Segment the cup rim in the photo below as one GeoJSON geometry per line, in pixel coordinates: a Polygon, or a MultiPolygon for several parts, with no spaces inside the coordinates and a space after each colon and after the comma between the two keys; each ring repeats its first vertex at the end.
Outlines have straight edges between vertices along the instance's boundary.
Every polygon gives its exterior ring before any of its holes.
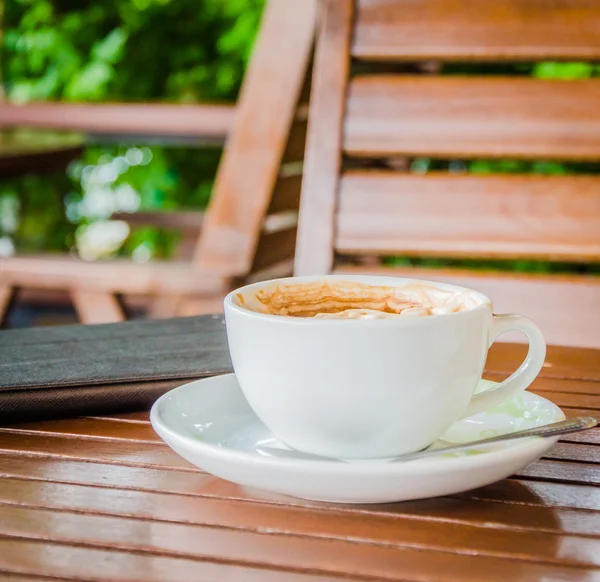
{"type": "Polygon", "coordinates": [[[371,325],[418,325],[431,324],[451,318],[464,317],[487,310],[492,311],[492,302],[487,296],[480,292],[470,288],[427,279],[388,276],[352,274],[331,274],[293,277],[285,277],[250,283],[229,292],[224,299],[225,313],[231,311],[247,317],[294,325],[358,325],[362,326],[371,325]],[[477,307],[463,311],[424,317],[408,317],[371,319],[367,320],[331,318],[311,318],[293,317],[257,312],[237,304],[234,299],[237,294],[260,289],[268,285],[290,282],[307,283],[326,280],[349,281],[377,285],[399,286],[403,284],[420,282],[437,286],[442,289],[458,291],[470,291],[481,301],[477,307]]]}

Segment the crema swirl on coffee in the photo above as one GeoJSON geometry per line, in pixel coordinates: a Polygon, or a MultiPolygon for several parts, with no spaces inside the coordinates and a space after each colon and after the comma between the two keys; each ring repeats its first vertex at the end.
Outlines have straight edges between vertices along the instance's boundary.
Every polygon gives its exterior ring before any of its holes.
{"type": "MultiPolygon", "coordinates": [[[[478,306],[479,302],[471,291],[450,291],[425,283],[417,282],[397,287],[391,286],[376,286],[350,281],[326,281],[310,283],[279,284],[258,291],[255,296],[262,312],[276,315],[296,317],[311,317],[325,319],[382,319],[412,316],[426,316],[446,314],[467,310],[478,306]]],[[[244,298],[240,296],[237,300],[244,306],[244,298]]]]}

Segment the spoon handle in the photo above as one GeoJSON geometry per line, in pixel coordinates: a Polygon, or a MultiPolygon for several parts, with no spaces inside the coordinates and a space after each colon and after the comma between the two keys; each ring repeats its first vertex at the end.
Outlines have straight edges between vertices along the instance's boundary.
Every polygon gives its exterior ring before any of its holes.
{"type": "MultiPolygon", "coordinates": [[[[480,440],[432,449],[428,449],[404,455],[387,461],[392,463],[409,461],[441,454],[464,451],[480,445],[534,436],[549,437],[572,433],[591,428],[599,424],[594,417],[577,417],[533,428],[480,440]]],[[[325,461],[348,462],[344,460],[291,450],[281,449],[265,446],[256,449],[259,453],[278,458],[325,461]]]]}
{"type": "Polygon", "coordinates": [[[439,454],[463,451],[473,447],[492,443],[534,436],[551,437],[576,432],[587,429],[592,428],[598,424],[595,418],[589,417],[577,417],[542,426],[471,442],[433,449],[426,449],[426,450],[404,455],[392,460],[391,462],[402,462],[439,454]]]}

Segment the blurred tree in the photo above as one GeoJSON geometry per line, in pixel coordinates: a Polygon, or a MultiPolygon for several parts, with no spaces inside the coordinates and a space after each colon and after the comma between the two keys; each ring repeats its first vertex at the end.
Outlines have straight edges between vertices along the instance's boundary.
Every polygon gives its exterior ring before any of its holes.
{"type": "Polygon", "coordinates": [[[235,99],[256,31],[264,0],[117,0],[110,2],[80,4],[71,0],[13,0],[5,5],[5,30],[2,53],[5,91],[9,99],[18,102],[53,99],[84,101],[166,100],[174,102],[187,102],[235,99]]]}
{"type": "MultiPolygon", "coordinates": [[[[119,0],[97,3],[80,3],[73,0],[13,0],[5,4],[4,29],[0,53],[3,87],[7,99],[19,103],[38,100],[91,101],[164,101],[180,103],[233,101],[236,97],[258,26],[264,0],[119,0]]],[[[90,223],[108,218],[89,211],[90,203],[76,205],[78,200],[95,199],[89,181],[81,180],[82,167],[88,174],[121,158],[132,148],[114,147],[88,148],[82,162],[73,165],[67,177],[24,178],[0,184],[0,206],[8,219],[0,221],[0,253],[9,252],[14,242],[21,250],[66,250],[76,241],[76,233],[90,223]]],[[[104,196],[110,188],[114,196],[125,195],[124,185],[137,192],[140,207],[147,209],[190,207],[204,207],[208,201],[219,157],[219,151],[186,148],[152,147],[146,148],[152,161],[144,164],[116,165],[118,176],[109,184],[103,182],[104,196]]],[[[139,247],[150,250],[150,256],[168,254],[174,238],[152,229],[139,229],[123,248],[127,253],[139,247]]]]}

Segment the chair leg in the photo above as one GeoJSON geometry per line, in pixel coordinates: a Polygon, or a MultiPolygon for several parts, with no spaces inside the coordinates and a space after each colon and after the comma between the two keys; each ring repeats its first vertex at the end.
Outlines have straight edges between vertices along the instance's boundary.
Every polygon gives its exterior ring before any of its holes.
{"type": "Polygon", "coordinates": [[[4,325],[10,310],[11,305],[16,295],[16,288],[12,286],[4,285],[0,285],[0,328],[4,325]]]}
{"type": "Polygon", "coordinates": [[[177,316],[180,304],[183,298],[179,295],[170,295],[166,296],[159,296],[151,300],[147,313],[148,318],[153,319],[157,319],[168,318],[177,316]]]}
{"type": "Polygon", "coordinates": [[[216,296],[194,297],[182,297],[177,308],[176,316],[183,317],[211,314],[219,314],[223,313],[223,295],[214,295],[216,296]]]}
{"type": "Polygon", "coordinates": [[[70,291],[71,298],[80,321],[85,324],[94,324],[120,322],[126,320],[125,314],[118,300],[115,295],[104,292],[97,292],[75,289],[70,291]]]}
{"type": "MultiPolygon", "coordinates": [[[[147,312],[147,317],[151,319],[159,319],[175,317],[177,316],[180,304],[183,298],[181,295],[159,295],[151,300],[147,312]]],[[[175,258],[179,260],[191,261],[199,235],[198,231],[183,231],[181,240],[175,251],[175,258]]]]}
{"type": "Polygon", "coordinates": [[[223,313],[223,296],[219,295],[204,297],[179,296],[166,296],[158,297],[153,300],[148,311],[148,317],[151,319],[192,316],[219,313],[223,313]]]}

